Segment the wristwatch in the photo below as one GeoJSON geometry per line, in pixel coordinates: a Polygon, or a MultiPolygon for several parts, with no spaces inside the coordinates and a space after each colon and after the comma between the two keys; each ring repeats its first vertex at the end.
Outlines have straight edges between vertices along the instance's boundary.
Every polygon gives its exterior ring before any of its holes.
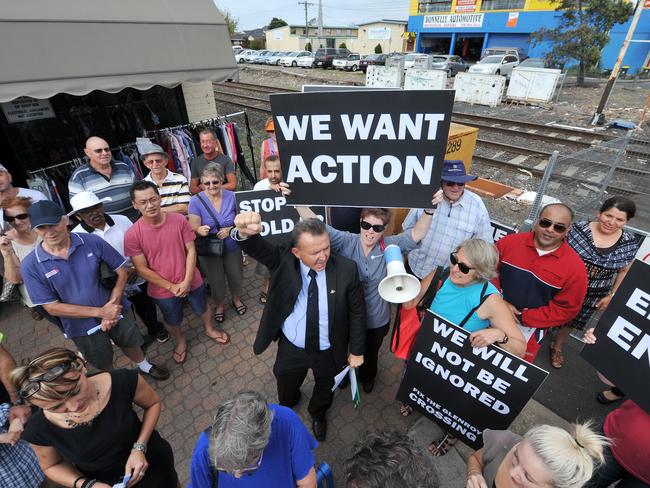
{"type": "Polygon", "coordinates": [[[132,451],[139,451],[143,453],[144,454],[146,454],[147,450],[147,446],[145,444],[136,442],[133,444],[132,451]]]}
{"type": "Polygon", "coordinates": [[[247,237],[241,236],[238,231],[237,227],[233,227],[230,232],[230,238],[237,242],[241,242],[249,238],[247,237]]]}
{"type": "Polygon", "coordinates": [[[507,344],[509,339],[508,335],[504,333],[504,337],[501,341],[497,341],[496,344],[503,345],[507,344]]]}
{"type": "Polygon", "coordinates": [[[425,209],[423,210],[426,215],[432,216],[435,213],[432,211],[430,212],[425,209]]]}

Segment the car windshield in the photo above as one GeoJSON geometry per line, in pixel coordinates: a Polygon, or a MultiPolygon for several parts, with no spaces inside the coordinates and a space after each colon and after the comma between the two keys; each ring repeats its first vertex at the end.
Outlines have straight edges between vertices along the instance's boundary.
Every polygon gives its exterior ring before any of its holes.
{"type": "Polygon", "coordinates": [[[493,55],[492,56],[488,56],[481,60],[480,63],[483,64],[498,64],[502,62],[503,56],[493,55]]]}
{"type": "Polygon", "coordinates": [[[291,52],[286,55],[289,57],[297,56],[298,54],[298,52],[291,52]]]}
{"type": "Polygon", "coordinates": [[[447,58],[442,56],[435,56],[432,58],[432,62],[436,63],[437,62],[446,62],[447,60],[447,58]]]}

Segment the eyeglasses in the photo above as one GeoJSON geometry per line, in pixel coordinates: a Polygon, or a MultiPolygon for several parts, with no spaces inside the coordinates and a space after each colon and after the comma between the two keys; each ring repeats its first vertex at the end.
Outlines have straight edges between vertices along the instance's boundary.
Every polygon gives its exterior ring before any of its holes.
{"type": "Polygon", "coordinates": [[[550,228],[552,226],[554,231],[558,233],[565,233],[568,227],[566,224],[559,223],[555,223],[552,221],[548,219],[544,218],[545,219],[540,219],[538,222],[539,226],[546,229],[546,228],[550,228]]]}
{"type": "Polygon", "coordinates": [[[16,219],[20,220],[24,220],[30,217],[28,213],[22,213],[24,214],[19,214],[15,216],[11,216],[5,215],[3,219],[12,224],[16,219]]]}
{"type": "Polygon", "coordinates": [[[465,183],[460,183],[456,182],[448,181],[443,180],[442,182],[445,186],[454,187],[452,186],[457,186],[461,187],[465,186],[465,183]]]}
{"type": "Polygon", "coordinates": [[[376,233],[379,233],[384,231],[386,227],[385,225],[376,225],[370,224],[370,223],[363,220],[360,220],[360,225],[363,230],[368,230],[372,228],[376,233]]]}
{"type": "Polygon", "coordinates": [[[41,383],[53,381],[57,379],[70,370],[72,365],[71,360],[53,367],[41,375],[35,378],[20,389],[18,395],[21,400],[25,400],[29,398],[41,389],[41,383]]]}
{"type": "Polygon", "coordinates": [[[92,151],[96,154],[100,154],[104,152],[106,153],[110,153],[111,151],[112,150],[108,147],[106,147],[102,148],[95,149],[92,151]]]}
{"type": "Polygon", "coordinates": [[[205,186],[217,186],[222,184],[223,183],[219,180],[214,180],[210,181],[204,181],[203,184],[205,186]]]}
{"type": "Polygon", "coordinates": [[[450,261],[452,266],[457,265],[462,274],[468,274],[473,268],[469,266],[465,263],[459,261],[457,257],[456,253],[451,253],[450,256],[450,261]]]}
{"type": "MultiPolygon", "coordinates": [[[[246,473],[250,474],[260,468],[262,462],[263,456],[263,452],[262,452],[259,457],[257,461],[252,465],[248,467],[237,469],[230,473],[232,474],[237,473],[243,474],[246,473]]],[[[225,470],[217,468],[218,471],[228,472],[225,470]]]]}

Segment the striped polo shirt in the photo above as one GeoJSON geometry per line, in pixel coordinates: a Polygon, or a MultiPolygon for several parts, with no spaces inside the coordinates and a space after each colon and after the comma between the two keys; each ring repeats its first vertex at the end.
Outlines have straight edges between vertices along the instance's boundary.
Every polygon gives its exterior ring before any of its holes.
{"type": "MultiPolygon", "coordinates": [[[[161,207],[166,207],[177,204],[189,204],[190,198],[191,197],[187,180],[183,175],[167,170],[167,172],[162,185],[158,185],[158,189],[161,197],[161,207]]],[[[143,179],[156,184],[150,173],[143,179]]]]}
{"type": "Polygon", "coordinates": [[[79,192],[88,191],[95,193],[99,199],[110,197],[111,201],[103,203],[104,209],[109,214],[118,214],[125,215],[133,221],[138,218],[139,212],[133,208],[129,192],[131,186],[135,180],[134,174],[126,163],[119,161],[111,160],[112,171],[110,179],[97,171],[88,163],[81,166],[74,171],[68,182],[68,187],[71,198],[79,192]]]}

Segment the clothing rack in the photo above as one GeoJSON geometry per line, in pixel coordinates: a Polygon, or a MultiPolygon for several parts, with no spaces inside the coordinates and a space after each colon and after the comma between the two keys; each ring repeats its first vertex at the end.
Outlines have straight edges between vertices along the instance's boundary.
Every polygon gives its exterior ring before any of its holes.
{"type": "MultiPolygon", "coordinates": [[[[45,173],[46,171],[64,167],[69,166],[79,166],[86,162],[86,156],[80,156],[67,161],[59,163],[35,170],[28,170],[27,172],[29,176],[33,176],[40,173],[45,173]]],[[[126,143],[110,149],[111,152],[134,147],[137,143],[126,143]]]]}

